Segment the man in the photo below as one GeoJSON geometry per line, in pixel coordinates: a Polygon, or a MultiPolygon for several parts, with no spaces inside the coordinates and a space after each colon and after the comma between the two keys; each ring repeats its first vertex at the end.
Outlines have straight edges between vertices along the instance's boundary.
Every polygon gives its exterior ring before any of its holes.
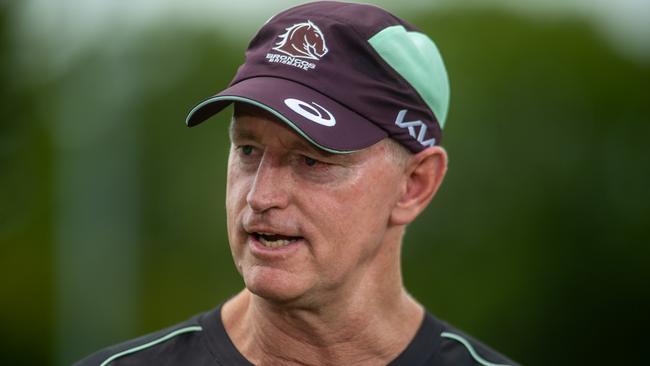
{"type": "Polygon", "coordinates": [[[227,89],[199,104],[188,114],[187,125],[195,126],[234,102],[226,198],[228,237],[236,267],[244,279],[245,289],[216,309],[165,330],[101,351],[77,365],[512,365],[512,362],[429,314],[402,286],[400,254],[405,228],[426,208],[443,180],[447,166],[447,154],[439,144],[448,106],[449,86],[443,62],[433,41],[409,24],[375,6],[333,2],[316,2],[289,9],[270,19],[250,43],[244,63],[227,89]]]}

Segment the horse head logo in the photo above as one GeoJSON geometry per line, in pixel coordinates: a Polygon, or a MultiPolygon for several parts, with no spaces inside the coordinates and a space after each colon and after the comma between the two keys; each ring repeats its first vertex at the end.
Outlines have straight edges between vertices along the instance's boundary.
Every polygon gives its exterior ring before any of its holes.
{"type": "Polygon", "coordinates": [[[324,37],[321,31],[315,24],[308,20],[307,22],[299,23],[293,25],[287,28],[285,33],[279,36],[280,40],[273,49],[293,57],[318,60],[328,52],[324,37]]]}

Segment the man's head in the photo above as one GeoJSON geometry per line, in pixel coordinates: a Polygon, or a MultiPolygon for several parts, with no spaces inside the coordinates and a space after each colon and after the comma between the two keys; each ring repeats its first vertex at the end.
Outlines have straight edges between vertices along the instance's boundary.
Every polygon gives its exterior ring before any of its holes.
{"type": "Polygon", "coordinates": [[[251,41],[244,63],[227,89],[199,104],[188,114],[187,125],[195,126],[235,101],[235,111],[231,128],[231,149],[228,167],[227,206],[229,239],[233,256],[249,290],[267,299],[315,301],[315,297],[337,294],[371,274],[376,286],[399,275],[399,251],[404,227],[425,209],[444,178],[447,161],[446,152],[439,145],[448,105],[449,89],[446,72],[437,49],[431,40],[408,23],[374,6],[333,2],[315,2],[289,9],[271,18],[251,41]]]}
{"type": "Polygon", "coordinates": [[[351,284],[372,273],[379,286],[384,276],[398,274],[399,252],[404,226],[412,221],[428,204],[443,179],[446,167],[445,150],[436,145],[413,155],[388,138],[365,149],[347,154],[334,154],[315,147],[269,112],[244,104],[237,104],[231,127],[231,149],[229,158],[226,201],[229,241],[235,263],[250,291],[265,298],[281,302],[299,300],[301,304],[326,301],[328,296],[338,297],[351,284]]]}

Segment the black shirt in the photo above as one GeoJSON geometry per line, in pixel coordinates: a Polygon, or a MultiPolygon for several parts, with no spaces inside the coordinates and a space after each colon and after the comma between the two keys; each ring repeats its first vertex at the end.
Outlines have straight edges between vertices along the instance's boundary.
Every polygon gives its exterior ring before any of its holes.
{"type": "MultiPolygon", "coordinates": [[[[133,365],[144,366],[185,366],[214,365],[229,366],[249,366],[253,365],[240,354],[225,331],[221,318],[221,306],[213,310],[198,315],[184,322],[160,331],[104,349],[74,364],[73,366],[129,366],[133,365]]],[[[482,365],[486,366],[515,365],[515,363],[431,315],[427,312],[415,337],[401,354],[387,366],[457,366],[482,365]]]]}

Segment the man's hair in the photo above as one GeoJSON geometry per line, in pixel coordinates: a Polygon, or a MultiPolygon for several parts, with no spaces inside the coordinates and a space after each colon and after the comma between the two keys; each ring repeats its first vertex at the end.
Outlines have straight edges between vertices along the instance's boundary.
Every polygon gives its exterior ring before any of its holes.
{"type": "Polygon", "coordinates": [[[412,154],[408,149],[398,142],[391,138],[387,138],[381,141],[386,145],[386,151],[390,158],[397,164],[401,167],[405,167],[408,161],[412,154]]]}

